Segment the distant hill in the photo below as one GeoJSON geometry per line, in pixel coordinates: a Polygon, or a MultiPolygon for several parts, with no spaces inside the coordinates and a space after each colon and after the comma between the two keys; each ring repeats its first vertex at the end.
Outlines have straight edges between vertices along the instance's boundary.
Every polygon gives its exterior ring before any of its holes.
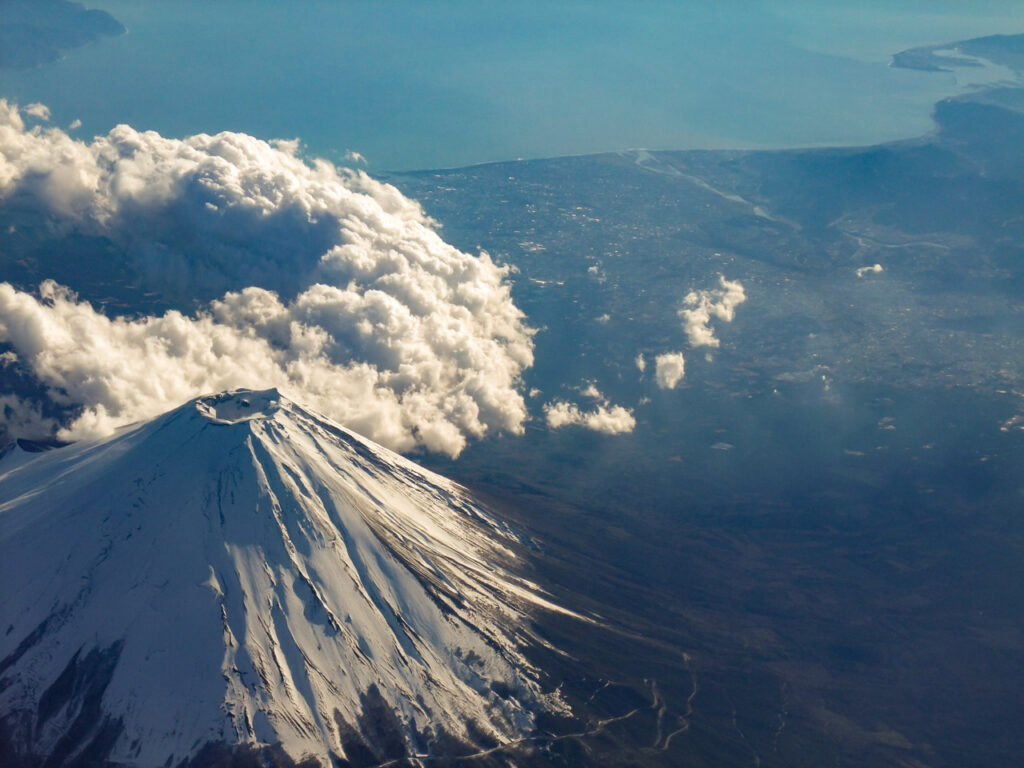
{"type": "Polygon", "coordinates": [[[62,0],[0,0],[0,67],[26,69],[59,59],[66,51],[83,46],[99,38],[116,36],[126,33],[126,28],[111,15],[101,10],[87,9],[79,3],[62,0]]]}
{"type": "Polygon", "coordinates": [[[892,58],[892,66],[902,68],[926,71],[952,71],[953,67],[976,67],[984,65],[970,57],[985,59],[994,63],[1003,65],[1017,72],[1024,70],[1024,35],[996,35],[981,37],[954,43],[945,43],[918,47],[897,53],[892,58]]]}

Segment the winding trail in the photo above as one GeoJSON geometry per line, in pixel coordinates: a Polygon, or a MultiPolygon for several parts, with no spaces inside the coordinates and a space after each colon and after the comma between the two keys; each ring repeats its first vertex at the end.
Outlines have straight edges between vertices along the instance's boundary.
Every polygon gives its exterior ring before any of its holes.
{"type": "Polygon", "coordinates": [[[663,752],[667,751],[673,738],[689,730],[691,723],[691,718],[694,711],[693,702],[699,691],[699,687],[696,674],[691,665],[691,658],[688,653],[683,652],[683,657],[687,669],[690,673],[692,685],[691,691],[686,700],[685,705],[685,712],[678,718],[681,723],[680,727],[666,736],[664,741],[658,751],[663,752]]]}
{"type": "Polygon", "coordinates": [[[498,745],[494,747],[474,753],[455,756],[442,756],[420,755],[399,758],[378,764],[372,768],[389,768],[402,765],[420,765],[441,760],[451,762],[461,762],[479,759],[503,751],[527,744],[543,744],[547,745],[571,739],[582,739],[599,734],[610,724],[631,718],[645,708],[639,707],[621,715],[598,720],[593,728],[581,732],[565,734],[558,736],[548,736],[540,735],[527,737],[498,745]]]}
{"type": "MultiPolygon", "coordinates": [[[[595,721],[592,727],[582,731],[558,735],[534,735],[515,740],[473,753],[455,756],[414,755],[395,759],[377,764],[372,768],[395,768],[399,766],[423,766],[438,761],[467,762],[526,745],[546,746],[568,740],[583,740],[600,734],[612,724],[625,721],[645,710],[655,710],[657,717],[657,728],[653,744],[642,751],[663,753],[669,750],[672,739],[690,729],[690,718],[693,713],[693,702],[699,690],[697,678],[692,668],[689,654],[683,653],[683,658],[691,677],[692,688],[686,700],[685,714],[675,716],[679,727],[668,733],[664,734],[664,720],[669,711],[655,679],[645,680],[652,699],[651,703],[644,707],[637,707],[625,713],[595,721]]],[[[616,683],[606,680],[588,699],[588,704],[601,691],[616,683]]]]}
{"type": "Polygon", "coordinates": [[[779,741],[783,731],[786,728],[788,712],[787,683],[783,681],[780,688],[780,710],[777,715],[779,723],[773,737],[773,744],[772,749],[773,753],[778,753],[779,741]]]}
{"type": "MultiPolygon", "coordinates": [[[[468,762],[526,745],[546,746],[569,740],[578,740],[587,748],[583,740],[600,734],[612,724],[628,720],[642,711],[653,710],[657,717],[657,728],[653,742],[650,747],[642,747],[641,751],[652,753],[667,753],[673,739],[689,730],[694,712],[694,701],[700,690],[697,676],[689,653],[683,652],[662,642],[626,629],[604,624],[605,630],[640,643],[681,654],[684,667],[690,675],[691,689],[685,701],[685,711],[676,717],[677,728],[664,734],[664,721],[669,711],[654,678],[644,679],[652,699],[649,705],[635,708],[623,714],[594,721],[592,726],[582,731],[558,735],[534,734],[470,754],[451,756],[416,755],[397,758],[377,764],[371,768],[396,768],[401,765],[422,768],[429,764],[440,761],[456,763],[468,762]]],[[[614,685],[623,685],[612,680],[605,680],[586,701],[590,703],[603,690],[614,685]]]]}

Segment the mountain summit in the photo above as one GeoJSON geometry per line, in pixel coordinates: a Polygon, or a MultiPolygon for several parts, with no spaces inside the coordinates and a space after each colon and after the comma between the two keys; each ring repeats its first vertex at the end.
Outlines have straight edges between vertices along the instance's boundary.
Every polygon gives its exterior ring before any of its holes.
{"type": "Polygon", "coordinates": [[[197,399],[152,421],[126,428],[110,438],[35,455],[16,448],[0,461],[0,759],[5,765],[199,766],[243,753],[262,764],[365,765],[413,755],[464,754],[521,738],[534,730],[537,714],[565,709],[557,696],[543,693],[524,651],[534,642],[526,612],[537,605],[556,611],[533,584],[514,575],[517,535],[474,503],[462,488],[270,391],[237,391],[197,399]]]}

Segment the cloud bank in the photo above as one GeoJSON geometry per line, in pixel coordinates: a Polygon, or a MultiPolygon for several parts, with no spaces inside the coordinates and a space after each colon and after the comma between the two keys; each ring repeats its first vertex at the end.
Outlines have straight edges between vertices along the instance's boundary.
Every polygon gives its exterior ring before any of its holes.
{"type": "Polygon", "coordinates": [[[713,317],[726,322],[734,320],[735,308],[746,300],[744,289],[740,281],[730,281],[720,275],[720,288],[698,291],[692,291],[684,298],[684,306],[678,312],[691,346],[696,347],[702,346],[719,347],[721,342],[714,334],[710,324],[713,317]]]}
{"type": "MultiPolygon", "coordinates": [[[[111,318],[51,280],[32,293],[0,283],[0,349],[14,352],[21,373],[36,378],[48,402],[66,411],[60,437],[71,439],[104,434],[121,425],[158,414],[197,395],[227,388],[273,386],[395,450],[422,448],[457,455],[469,440],[495,429],[519,433],[528,414],[519,390],[522,371],[533,363],[532,333],[510,295],[506,270],[485,255],[473,256],[444,243],[421,208],[393,187],[322,161],[303,162],[293,142],[268,143],[236,132],[174,140],[123,125],[88,143],[73,139],[60,129],[25,125],[16,107],[0,100],[0,199],[44,214],[53,225],[110,239],[143,282],[168,296],[200,296],[205,301],[194,311],[111,318]]],[[[37,405],[8,398],[0,409],[0,424],[28,424],[37,405]]]]}

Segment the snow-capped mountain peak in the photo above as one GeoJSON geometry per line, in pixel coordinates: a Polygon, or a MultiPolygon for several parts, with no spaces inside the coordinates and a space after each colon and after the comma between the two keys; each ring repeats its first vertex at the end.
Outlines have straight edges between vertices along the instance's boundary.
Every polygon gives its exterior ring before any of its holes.
{"type": "Polygon", "coordinates": [[[517,535],[472,501],[463,488],[293,403],[274,390],[206,396],[107,439],[29,456],[15,450],[0,462],[0,567],[5,588],[0,596],[0,747],[19,759],[46,757],[56,766],[96,758],[135,766],[186,764],[211,745],[277,746],[289,760],[372,762],[414,754],[463,751],[516,739],[533,730],[536,713],[563,708],[556,696],[543,694],[523,650],[533,642],[526,613],[536,605],[559,611],[530,583],[515,575],[517,535]]]}

